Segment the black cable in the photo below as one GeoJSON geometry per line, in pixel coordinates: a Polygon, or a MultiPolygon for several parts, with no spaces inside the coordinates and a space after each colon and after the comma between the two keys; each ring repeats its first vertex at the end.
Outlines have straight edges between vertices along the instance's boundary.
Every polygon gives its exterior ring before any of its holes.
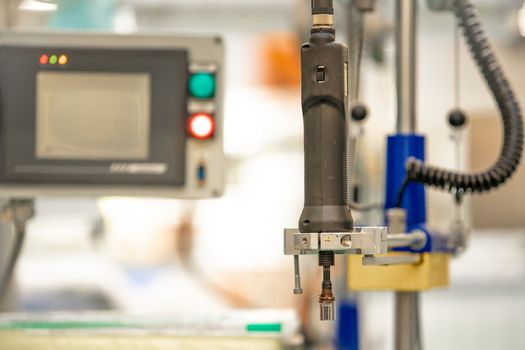
{"type": "Polygon", "coordinates": [[[364,42],[364,16],[362,12],[357,9],[353,9],[357,12],[357,16],[354,16],[354,18],[357,22],[357,29],[356,31],[357,43],[354,43],[356,48],[355,57],[355,72],[355,87],[354,85],[355,92],[353,92],[354,96],[354,101],[350,101],[352,102],[359,101],[360,97],[360,90],[361,70],[364,42]]]}
{"type": "Polygon", "coordinates": [[[13,225],[13,240],[12,249],[4,265],[5,267],[1,273],[0,278],[0,299],[4,298],[12,279],[18,259],[22,249],[26,234],[26,225],[28,220],[34,216],[34,200],[30,199],[14,199],[9,201],[8,207],[4,209],[4,214],[7,214],[11,218],[13,225]]]}
{"type": "Polygon", "coordinates": [[[23,225],[14,224],[14,238],[13,247],[7,261],[0,277],[0,301],[4,296],[7,291],[13,276],[17,261],[22,249],[23,244],[25,239],[25,234],[26,232],[24,223],[23,225]]]}
{"type": "Polygon", "coordinates": [[[382,210],[385,208],[384,207],[383,203],[374,203],[364,204],[353,202],[348,203],[348,204],[351,210],[353,210],[363,212],[377,210],[382,210]]]}
{"type": "Polygon", "coordinates": [[[457,205],[461,205],[463,201],[464,193],[461,191],[459,190],[454,193],[454,200],[457,205]]]}
{"type": "Polygon", "coordinates": [[[454,70],[454,96],[455,108],[459,110],[460,109],[461,93],[461,54],[460,39],[460,35],[459,22],[454,28],[454,70]]]}
{"type": "Polygon", "coordinates": [[[523,122],[520,108],[514,93],[499,64],[482,28],[478,13],[469,0],[457,0],[454,9],[455,14],[459,21],[459,25],[463,30],[463,34],[470,48],[471,53],[495,99],[499,109],[503,125],[504,135],[504,140],[499,159],[486,171],[474,173],[463,173],[451,171],[428,165],[419,160],[412,158],[407,161],[406,167],[408,180],[452,192],[459,191],[463,193],[480,193],[496,188],[507,181],[516,170],[521,160],[523,149],[523,122]]]}
{"type": "Polygon", "coordinates": [[[405,177],[402,183],[397,195],[395,207],[397,208],[401,208],[402,204],[402,201],[407,188],[410,183],[410,179],[407,177],[405,177]]]}

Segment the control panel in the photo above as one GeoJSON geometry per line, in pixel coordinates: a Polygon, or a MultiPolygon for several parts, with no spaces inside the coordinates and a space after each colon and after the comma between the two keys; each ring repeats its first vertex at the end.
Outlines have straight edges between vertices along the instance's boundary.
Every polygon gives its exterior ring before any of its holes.
{"type": "Polygon", "coordinates": [[[224,185],[223,127],[223,43],[220,37],[195,37],[98,34],[0,33],[0,191],[8,196],[71,195],[108,196],[143,196],[181,198],[207,198],[221,196],[224,185]]]}

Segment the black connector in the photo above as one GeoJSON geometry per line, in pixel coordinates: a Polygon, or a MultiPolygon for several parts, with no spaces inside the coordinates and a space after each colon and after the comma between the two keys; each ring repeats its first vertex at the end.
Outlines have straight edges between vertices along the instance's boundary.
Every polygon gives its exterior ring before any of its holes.
{"type": "Polygon", "coordinates": [[[334,14],[333,1],[334,0],[312,0],[312,14],[316,15],[317,14],[334,14]]]}

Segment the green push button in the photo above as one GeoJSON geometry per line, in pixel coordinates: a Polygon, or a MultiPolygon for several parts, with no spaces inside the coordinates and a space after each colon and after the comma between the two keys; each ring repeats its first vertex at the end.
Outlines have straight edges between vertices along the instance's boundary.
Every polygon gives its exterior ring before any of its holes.
{"type": "Polygon", "coordinates": [[[189,91],[192,97],[203,99],[205,99],[213,97],[215,93],[216,84],[214,75],[207,73],[198,73],[192,75],[189,82],[189,91]]]}

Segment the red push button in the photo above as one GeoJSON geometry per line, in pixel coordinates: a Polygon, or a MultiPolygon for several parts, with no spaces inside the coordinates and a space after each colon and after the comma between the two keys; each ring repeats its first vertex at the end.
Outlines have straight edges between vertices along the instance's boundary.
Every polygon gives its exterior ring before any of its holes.
{"type": "Polygon", "coordinates": [[[211,138],[214,134],[215,130],[215,121],[213,117],[209,114],[203,113],[198,113],[191,116],[188,121],[188,131],[191,136],[197,139],[201,139],[202,140],[211,138]]]}

